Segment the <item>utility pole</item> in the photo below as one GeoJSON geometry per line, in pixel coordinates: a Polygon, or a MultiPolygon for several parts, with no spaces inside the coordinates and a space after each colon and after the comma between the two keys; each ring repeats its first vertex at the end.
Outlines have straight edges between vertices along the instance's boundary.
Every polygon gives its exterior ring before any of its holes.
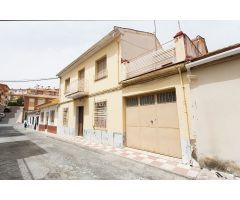
{"type": "Polygon", "coordinates": [[[155,42],[155,48],[157,51],[157,40],[156,31],[157,33],[156,26],[156,21],[154,19],[154,28],[155,42]]]}
{"type": "Polygon", "coordinates": [[[183,31],[181,29],[180,20],[178,20],[178,27],[179,31],[183,31]]]}

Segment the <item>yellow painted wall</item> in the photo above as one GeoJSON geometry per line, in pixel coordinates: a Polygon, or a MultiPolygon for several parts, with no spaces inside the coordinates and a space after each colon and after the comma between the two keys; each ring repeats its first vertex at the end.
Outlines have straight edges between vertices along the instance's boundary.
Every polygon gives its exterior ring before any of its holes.
{"type": "MultiPolygon", "coordinates": [[[[190,111],[189,104],[190,101],[189,96],[189,82],[187,78],[187,74],[183,72],[182,77],[183,77],[185,97],[187,106],[187,114],[186,112],[184,99],[184,95],[180,80],[179,74],[174,75],[164,78],[153,80],[149,82],[145,82],[137,85],[129,86],[123,89],[123,95],[124,97],[137,95],[140,94],[150,93],[159,91],[164,90],[170,88],[175,88],[176,90],[177,106],[178,113],[178,117],[180,133],[182,150],[182,156],[183,162],[188,163],[190,163],[189,162],[191,158],[191,152],[189,136],[190,134],[190,138],[193,139],[193,136],[191,132],[191,116],[189,112],[190,111]]],[[[125,131],[125,124],[124,126],[124,133],[125,131]]]]}
{"type": "Polygon", "coordinates": [[[72,81],[77,81],[78,77],[78,73],[81,69],[85,68],[85,79],[87,83],[87,87],[90,94],[94,93],[111,88],[118,86],[118,67],[120,62],[120,58],[118,52],[119,51],[120,51],[117,40],[116,40],[92,56],[84,62],[78,65],[75,64],[75,65],[74,69],[69,72],[65,74],[61,78],[60,84],[61,92],[60,102],[63,102],[69,100],[68,98],[65,98],[64,91],[63,93],[65,86],[65,80],[70,77],[70,85],[72,81]],[[95,81],[95,64],[96,60],[106,55],[107,57],[107,68],[108,74],[107,78],[102,79],[97,81],[95,81]]]}

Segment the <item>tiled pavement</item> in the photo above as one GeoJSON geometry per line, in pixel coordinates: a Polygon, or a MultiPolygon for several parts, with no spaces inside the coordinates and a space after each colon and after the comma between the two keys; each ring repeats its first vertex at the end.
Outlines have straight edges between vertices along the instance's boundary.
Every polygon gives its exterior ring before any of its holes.
{"type": "Polygon", "coordinates": [[[192,167],[188,165],[182,164],[180,159],[164,156],[139,150],[137,150],[125,147],[123,148],[116,148],[111,146],[107,146],[100,144],[96,144],[86,141],[80,137],[70,137],[52,134],[47,133],[43,133],[45,134],[52,137],[61,139],[73,142],[90,148],[97,149],[117,155],[126,158],[133,160],[159,168],[166,171],[180,175],[186,177],[190,179],[196,179],[199,174],[201,170],[200,168],[196,167],[192,167]]]}
{"type": "MultiPolygon", "coordinates": [[[[231,174],[221,172],[204,168],[202,169],[194,165],[196,167],[192,167],[188,165],[182,164],[180,159],[165,156],[144,151],[128,148],[127,147],[121,148],[115,148],[111,146],[105,146],[100,144],[96,144],[86,141],[81,137],[72,137],[68,136],[58,135],[36,131],[41,134],[45,134],[47,136],[55,138],[64,141],[68,141],[72,143],[79,144],[90,148],[102,150],[122,157],[130,159],[150,165],[161,169],[170,172],[186,177],[190,179],[205,180],[218,180],[223,179],[236,180],[240,180],[240,177],[235,176],[231,174]],[[216,172],[220,173],[223,177],[216,176],[216,172]]],[[[32,132],[32,129],[26,129],[28,130],[23,129],[21,125],[18,124],[13,127],[19,130],[24,130],[24,132],[28,131],[32,132]]]]}

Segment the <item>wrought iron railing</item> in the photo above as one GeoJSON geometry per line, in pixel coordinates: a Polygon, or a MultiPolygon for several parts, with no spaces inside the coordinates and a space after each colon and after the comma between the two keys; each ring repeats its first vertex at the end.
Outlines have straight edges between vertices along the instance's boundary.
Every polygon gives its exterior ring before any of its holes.
{"type": "Polygon", "coordinates": [[[175,49],[173,44],[171,40],[171,44],[170,47],[166,48],[167,47],[163,46],[161,48],[146,52],[146,53],[142,55],[127,61],[127,62],[122,63],[123,75],[122,80],[130,78],[149,72],[153,71],[160,68],[164,66],[175,62],[176,58],[175,53],[175,49]]]}
{"type": "Polygon", "coordinates": [[[66,90],[65,95],[67,95],[79,92],[88,92],[88,82],[85,80],[77,79],[79,80],[73,80],[73,81],[71,80],[70,84],[68,89],[66,90]]]}

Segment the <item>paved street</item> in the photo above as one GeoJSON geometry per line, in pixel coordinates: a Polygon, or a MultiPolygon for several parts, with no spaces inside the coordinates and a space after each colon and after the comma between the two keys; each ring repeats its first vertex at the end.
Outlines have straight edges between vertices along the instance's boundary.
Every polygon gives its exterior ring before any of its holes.
{"type": "Polygon", "coordinates": [[[105,179],[109,180],[118,179],[181,179],[185,179],[185,178],[166,172],[154,167],[131,160],[99,150],[93,149],[63,141],[58,140],[36,132],[28,132],[24,133],[13,128],[13,126],[2,126],[0,128],[0,179],[83,179],[87,180],[92,179],[105,179]]]}

